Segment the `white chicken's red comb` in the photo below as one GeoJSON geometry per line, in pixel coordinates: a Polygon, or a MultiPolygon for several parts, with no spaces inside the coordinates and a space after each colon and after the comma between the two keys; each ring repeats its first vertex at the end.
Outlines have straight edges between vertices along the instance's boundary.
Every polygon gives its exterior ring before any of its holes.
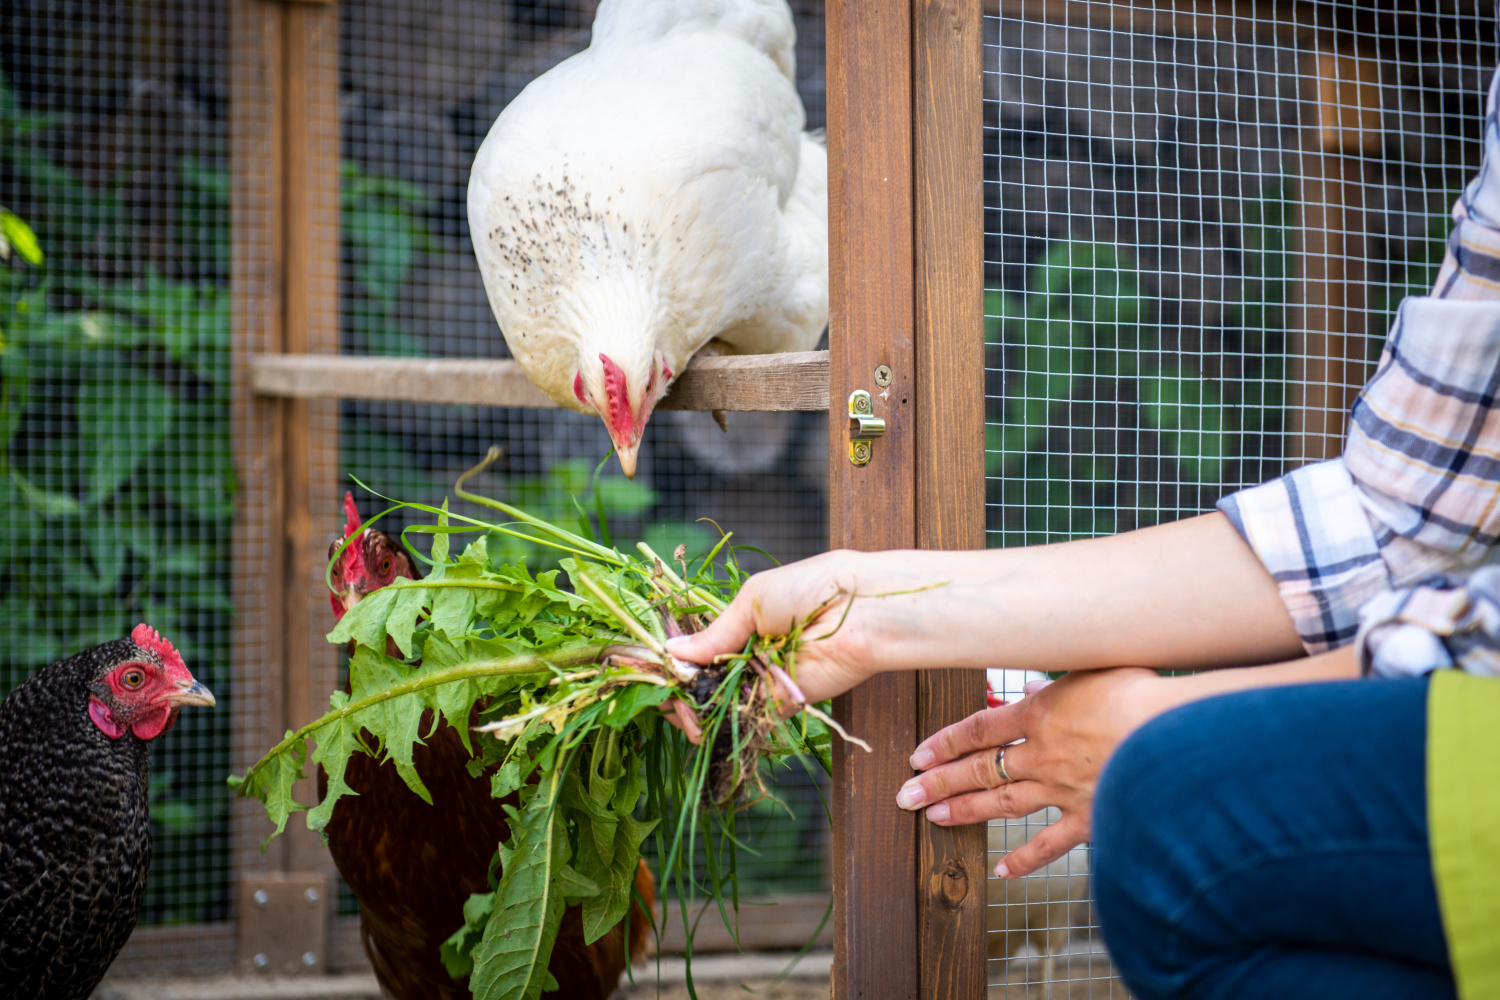
{"type": "Polygon", "coordinates": [[[170,642],[163,637],[153,628],[142,622],[134,628],[131,634],[131,639],[138,647],[154,652],[166,667],[176,667],[186,671],[185,663],[170,642]]]}

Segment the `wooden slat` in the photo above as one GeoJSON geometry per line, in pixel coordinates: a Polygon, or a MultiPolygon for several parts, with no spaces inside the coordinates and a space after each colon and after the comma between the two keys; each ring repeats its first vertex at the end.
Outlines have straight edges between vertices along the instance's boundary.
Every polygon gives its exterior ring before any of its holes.
{"type": "MultiPolygon", "coordinates": [[[[338,350],[339,163],[338,130],[338,12],[336,6],[292,4],[285,8],[286,142],[283,220],[286,299],[282,350],[290,354],[338,350]]],[[[285,728],[297,728],[319,715],[336,683],[337,649],[320,639],[328,604],[321,585],[322,553],[315,542],[328,532],[315,530],[337,514],[338,446],[337,403],[323,400],[283,400],[284,461],[283,558],[283,630],[280,637],[285,666],[285,728]]],[[[317,834],[295,823],[287,831],[287,870],[332,875],[335,866],[317,834]]],[[[309,776],[296,790],[300,802],[316,800],[315,780],[309,776]]]]}
{"type": "MultiPolygon", "coordinates": [[[[281,349],[283,316],[281,239],[282,162],[284,155],[282,5],[264,0],[234,0],[232,11],[231,173],[232,249],[232,366],[231,423],[239,491],[231,551],[237,571],[232,575],[236,614],[232,628],[231,731],[233,769],[241,774],[285,732],[281,656],[267,653],[268,637],[280,634],[282,570],[280,469],[283,443],[277,405],[254,397],[250,387],[250,356],[281,349]]],[[[251,801],[235,800],[231,856],[235,873],[280,869],[284,862],[285,841],[275,840],[262,852],[259,845],[269,831],[263,808],[251,801]]]]}
{"type": "MultiPolygon", "coordinates": [[[[873,550],[909,548],[915,544],[916,385],[912,334],[911,11],[909,4],[877,0],[834,0],[826,5],[830,254],[830,354],[829,517],[831,546],[873,550]],[[874,415],[886,419],[886,434],[874,443],[871,463],[857,468],[847,459],[848,421],[841,405],[856,388],[874,395],[874,415]],[[892,370],[889,388],[876,386],[875,370],[883,364],[892,370]]],[[[895,792],[910,773],[906,760],[916,742],[916,679],[910,672],[879,676],[835,700],[835,713],[847,729],[871,742],[873,754],[834,740],[834,779],[831,787],[834,839],[834,997],[915,1000],[919,996],[916,900],[917,818],[894,805],[895,792]]]]}
{"type": "MultiPolygon", "coordinates": [[[[916,470],[916,544],[925,549],[971,549],[985,547],[983,256],[982,42],[980,0],[913,0],[913,103],[914,283],[916,470]]],[[[933,1000],[980,1000],[986,990],[986,832],[984,823],[946,829],[923,821],[918,823],[917,898],[921,996],[933,1000]]],[[[917,678],[917,734],[922,737],[985,707],[983,673],[975,670],[922,671],[917,678]]]]}
{"type": "MultiPolygon", "coordinates": [[[[817,947],[830,947],[833,942],[833,923],[831,918],[819,933],[819,926],[827,911],[829,896],[825,892],[776,896],[741,898],[738,916],[739,941],[737,945],[717,913],[712,908],[698,923],[694,934],[693,951],[695,955],[735,951],[771,951],[799,949],[816,936],[817,947]]],[[[684,950],[686,943],[678,910],[674,901],[669,923],[659,945],[663,954],[678,954],[684,950]]]]}
{"type": "MultiPolygon", "coordinates": [[[[1288,464],[1292,467],[1340,455],[1348,412],[1373,366],[1367,356],[1366,323],[1366,246],[1364,213],[1365,169],[1360,158],[1323,150],[1320,130],[1309,128],[1307,145],[1298,162],[1298,220],[1299,242],[1288,349],[1291,356],[1289,413],[1288,464]]],[[[1318,110],[1324,91],[1321,85],[1319,52],[1308,52],[1301,62],[1302,105],[1315,123],[1327,115],[1318,110]]]]}
{"type": "MultiPolygon", "coordinates": [[[[738,951],[779,951],[799,949],[814,937],[817,947],[830,947],[833,940],[831,919],[818,934],[830,897],[825,893],[804,893],[759,897],[743,897],[740,903],[738,944],[715,912],[703,916],[694,934],[694,955],[738,951]]],[[[337,917],[331,922],[328,948],[330,973],[364,971],[371,968],[359,937],[357,917],[337,917]]],[[[674,903],[671,921],[658,947],[663,954],[678,954],[685,948],[685,939],[674,903]]]]}
{"type": "Polygon", "coordinates": [[[235,930],[233,923],[222,923],[179,926],[138,926],[110,967],[106,984],[113,979],[153,976],[195,975],[227,972],[234,966],[235,930]]]}
{"type": "Polygon", "coordinates": [[[1109,2],[1105,0],[984,0],[985,14],[1031,21],[1113,28],[1124,31],[1230,38],[1269,31],[1296,36],[1311,36],[1313,28],[1305,19],[1299,20],[1295,3],[1226,2],[1222,0],[1135,0],[1131,2],[1109,2]]]}
{"type": "MultiPolygon", "coordinates": [[[[517,407],[552,407],[556,405],[529,381],[517,363],[509,360],[414,359],[337,356],[264,356],[251,359],[253,389],[261,395],[308,399],[356,399],[517,407]]],[[[828,352],[807,352],[775,355],[700,358],[689,365],[657,409],[755,411],[821,410],[828,408],[828,352]]]]}

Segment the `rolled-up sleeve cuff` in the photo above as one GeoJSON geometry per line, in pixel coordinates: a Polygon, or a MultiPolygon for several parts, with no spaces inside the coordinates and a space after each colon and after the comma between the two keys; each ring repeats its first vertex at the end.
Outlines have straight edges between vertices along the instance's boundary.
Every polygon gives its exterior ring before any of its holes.
{"type": "Polygon", "coordinates": [[[1306,466],[1276,480],[1222,498],[1217,504],[1275,579],[1283,601],[1309,654],[1324,652],[1352,642],[1359,628],[1358,608],[1391,586],[1374,530],[1352,480],[1340,459],[1306,466]]]}

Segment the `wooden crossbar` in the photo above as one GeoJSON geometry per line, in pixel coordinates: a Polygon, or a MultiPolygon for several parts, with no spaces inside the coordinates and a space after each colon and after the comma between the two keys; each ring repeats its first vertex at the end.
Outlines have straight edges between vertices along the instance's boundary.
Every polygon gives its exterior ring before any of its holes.
{"type": "MultiPolygon", "coordinates": [[[[386,358],[299,354],[260,354],[249,359],[251,391],[262,396],[299,399],[352,399],[535,408],[557,406],[529,381],[517,362],[511,360],[386,358]]],[[[692,361],[656,408],[660,410],[811,411],[828,409],[829,352],[817,351],[774,355],[709,357],[692,361]]]]}

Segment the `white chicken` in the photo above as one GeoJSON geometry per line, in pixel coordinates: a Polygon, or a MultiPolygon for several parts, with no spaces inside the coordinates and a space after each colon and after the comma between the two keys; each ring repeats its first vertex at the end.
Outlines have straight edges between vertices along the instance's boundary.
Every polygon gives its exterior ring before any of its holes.
{"type": "Polygon", "coordinates": [[[784,0],[605,0],[598,7],[590,47],[535,79],[499,116],[475,157],[468,193],[469,227],[489,300],[512,354],[535,384],[559,405],[603,418],[626,475],[633,476],[643,428],[672,381],[710,340],[716,353],[771,353],[814,349],[827,320],[827,160],[822,143],[803,131],[805,113],[794,86],[794,23],[784,0]]]}

